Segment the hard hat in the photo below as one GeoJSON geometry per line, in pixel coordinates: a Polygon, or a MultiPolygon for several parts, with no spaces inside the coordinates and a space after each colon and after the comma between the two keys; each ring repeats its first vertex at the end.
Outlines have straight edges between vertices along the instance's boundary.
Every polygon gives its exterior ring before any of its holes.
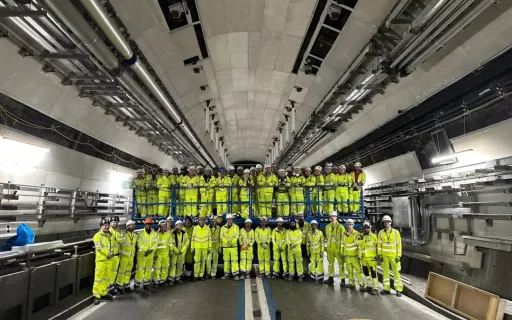
{"type": "Polygon", "coordinates": [[[386,215],[382,218],[383,223],[384,222],[387,221],[392,222],[392,220],[390,216],[386,215]]]}
{"type": "Polygon", "coordinates": [[[245,169],[241,166],[239,166],[238,165],[237,170],[243,170],[245,169]]]}
{"type": "Polygon", "coordinates": [[[264,166],[265,170],[266,168],[270,168],[273,167],[269,164],[265,164],[264,166]]]}
{"type": "Polygon", "coordinates": [[[325,167],[328,168],[332,168],[332,163],[328,162],[329,163],[326,163],[325,167]]]}
{"type": "Polygon", "coordinates": [[[316,165],[315,170],[320,170],[321,172],[322,168],[321,166],[317,166],[316,165]]]}
{"type": "Polygon", "coordinates": [[[300,170],[301,168],[302,167],[297,166],[293,168],[296,170],[300,170]]]}
{"type": "Polygon", "coordinates": [[[339,169],[346,169],[346,166],[345,165],[341,165],[340,164],[339,169]]]}
{"type": "Polygon", "coordinates": [[[118,216],[114,216],[111,221],[112,222],[120,222],[120,218],[118,216]]]}
{"type": "Polygon", "coordinates": [[[294,219],[290,219],[289,223],[291,224],[292,223],[296,223],[296,220],[294,219]]]}
{"type": "Polygon", "coordinates": [[[178,167],[177,166],[173,166],[172,169],[173,170],[178,170],[178,167]]]}
{"type": "Polygon", "coordinates": [[[127,228],[129,225],[135,225],[135,222],[132,220],[128,220],[126,223],[127,228]]]}
{"type": "Polygon", "coordinates": [[[174,218],[171,216],[170,216],[165,220],[168,221],[174,221],[174,218]]]}
{"type": "Polygon", "coordinates": [[[257,164],[256,167],[256,169],[262,169],[262,165],[261,164],[257,164]]]}
{"type": "Polygon", "coordinates": [[[280,169],[279,168],[278,173],[285,173],[285,170],[284,169],[280,169]]]}
{"type": "Polygon", "coordinates": [[[150,218],[148,218],[144,220],[144,224],[153,224],[153,220],[150,218]]]}
{"type": "Polygon", "coordinates": [[[197,169],[201,168],[205,168],[203,166],[199,165],[198,164],[197,169]]]}
{"type": "Polygon", "coordinates": [[[100,227],[106,224],[110,224],[110,220],[107,218],[102,218],[100,222],[100,227]]]}
{"type": "Polygon", "coordinates": [[[304,216],[304,213],[303,212],[299,212],[298,211],[297,216],[304,216]]]}
{"type": "Polygon", "coordinates": [[[355,222],[351,219],[347,219],[346,223],[349,225],[353,225],[354,223],[355,222]]]}
{"type": "Polygon", "coordinates": [[[228,213],[227,215],[226,213],[226,219],[233,219],[233,215],[228,213]]]}
{"type": "Polygon", "coordinates": [[[276,222],[284,222],[284,220],[280,217],[278,218],[277,218],[276,222]]]}
{"type": "Polygon", "coordinates": [[[184,223],[180,220],[177,220],[175,224],[177,225],[181,225],[184,223]]]}
{"type": "Polygon", "coordinates": [[[315,220],[312,220],[310,224],[317,224],[319,223],[315,220]]]}
{"type": "Polygon", "coordinates": [[[196,167],[194,166],[190,166],[188,169],[189,171],[194,170],[196,170],[196,167]]]}
{"type": "Polygon", "coordinates": [[[246,219],[244,223],[252,223],[252,220],[250,219],[246,219]]]}
{"type": "Polygon", "coordinates": [[[311,171],[312,169],[309,167],[307,167],[303,170],[307,171],[311,171]]]}
{"type": "Polygon", "coordinates": [[[250,170],[249,169],[245,169],[243,172],[244,174],[249,173],[250,173],[250,170]]]}
{"type": "Polygon", "coordinates": [[[294,171],[293,170],[293,169],[290,165],[286,170],[288,172],[294,171]]]}
{"type": "Polygon", "coordinates": [[[136,174],[143,174],[144,172],[144,170],[142,169],[137,169],[136,172],[136,174]]]}
{"type": "Polygon", "coordinates": [[[223,167],[221,167],[221,169],[220,167],[218,171],[221,172],[225,172],[225,168],[223,167]]]}
{"type": "Polygon", "coordinates": [[[169,172],[169,170],[168,169],[164,169],[163,168],[162,173],[169,172]]]}
{"type": "Polygon", "coordinates": [[[336,211],[332,211],[331,213],[330,211],[329,217],[337,217],[337,212],[336,211]]]}
{"type": "Polygon", "coordinates": [[[262,217],[261,216],[260,221],[263,220],[265,221],[269,220],[265,217],[262,217]]]}
{"type": "Polygon", "coordinates": [[[356,167],[361,167],[362,166],[360,162],[355,162],[354,165],[356,167]]]}
{"type": "Polygon", "coordinates": [[[165,220],[161,220],[159,223],[159,225],[165,225],[166,223],[166,221],[165,220]]]}
{"type": "Polygon", "coordinates": [[[253,171],[257,169],[255,167],[251,167],[250,170],[251,171],[253,171]]]}
{"type": "Polygon", "coordinates": [[[371,227],[371,224],[367,221],[366,220],[363,224],[363,227],[371,227]]]}
{"type": "Polygon", "coordinates": [[[228,170],[235,170],[235,167],[231,165],[228,167],[228,170]]]}
{"type": "Polygon", "coordinates": [[[211,171],[212,170],[208,165],[205,169],[205,171],[211,171]]]}
{"type": "Polygon", "coordinates": [[[331,168],[334,169],[338,169],[338,166],[335,165],[331,168]]]}

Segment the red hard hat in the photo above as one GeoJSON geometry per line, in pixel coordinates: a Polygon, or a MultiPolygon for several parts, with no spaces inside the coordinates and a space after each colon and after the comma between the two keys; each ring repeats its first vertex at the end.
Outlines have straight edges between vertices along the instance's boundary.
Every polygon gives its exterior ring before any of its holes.
{"type": "Polygon", "coordinates": [[[153,224],[153,220],[151,218],[147,218],[146,220],[145,218],[144,224],[153,224]]]}

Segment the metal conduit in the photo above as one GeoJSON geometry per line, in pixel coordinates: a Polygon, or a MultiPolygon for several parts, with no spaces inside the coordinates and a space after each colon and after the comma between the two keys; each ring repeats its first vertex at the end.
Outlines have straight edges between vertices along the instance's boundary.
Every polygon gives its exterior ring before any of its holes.
{"type": "MultiPolygon", "coordinates": [[[[54,14],[71,30],[96,58],[110,70],[115,70],[119,68],[117,59],[107,46],[98,36],[98,35],[81,15],[71,2],[55,0],[46,0],[45,2],[54,14]]],[[[196,150],[181,133],[175,131],[176,127],[172,121],[167,116],[152,100],[137,83],[129,73],[124,72],[120,76],[116,76],[120,83],[141,103],[141,107],[148,113],[153,115],[164,124],[176,140],[181,144],[204,165],[205,163],[202,156],[194,151],[196,150]]],[[[140,69],[145,72],[149,78],[149,73],[144,69],[140,69]]]]}
{"type": "MultiPolygon", "coordinates": [[[[202,149],[199,143],[196,139],[194,135],[178,114],[174,106],[160,89],[143,64],[138,60],[137,60],[124,37],[119,31],[115,23],[110,17],[103,6],[96,0],[81,0],[82,4],[119,53],[128,61],[136,61],[130,65],[130,67],[150,90],[160,103],[169,113],[178,126],[182,127],[189,139],[194,143],[196,148],[202,149]]],[[[207,162],[210,162],[208,157],[205,155],[207,162]]]]}

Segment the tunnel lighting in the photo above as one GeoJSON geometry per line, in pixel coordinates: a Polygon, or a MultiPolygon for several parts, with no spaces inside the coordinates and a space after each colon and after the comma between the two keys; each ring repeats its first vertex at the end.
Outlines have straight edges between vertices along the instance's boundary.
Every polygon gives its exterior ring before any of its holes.
{"type": "Polygon", "coordinates": [[[5,166],[14,167],[20,166],[25,167],[33,167],[39,165],[50,150],[48,149],[18,141],[3,137],[0,140],[0,163],[5,166]]]}
{"type": "Polygon", "coordinates": [[[472,153],[473,153],[473,149],[469,149],[446,155],[435,157],[431,159],[431,161],[433,164],[445,162],[451,160],[455,160],[462,155],[466,156],[472,153]]]}
{"type": "Polygon", "coordinates": [[[106,171],[117,178],[122,178],[127,179],[133,176],[132,175],[132,174],[124,172],[121,172],[114,169],[107,169],[106,171]]]}
{"type": "Polygon", "coordinates": [[[364,85],[368,83],[374,76],[373,72],[372,74],[369,75],[362,83],[362,85],[364,85]]]}

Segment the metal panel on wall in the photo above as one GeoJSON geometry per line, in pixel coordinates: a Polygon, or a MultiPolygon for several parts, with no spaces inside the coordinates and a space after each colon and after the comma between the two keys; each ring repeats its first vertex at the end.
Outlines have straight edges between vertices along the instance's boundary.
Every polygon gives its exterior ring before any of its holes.
{"type": "Polygon", "coordinates": [[[408,228],[412,226],[412,219],[410,203],[410,197],[405,196],[403,197],[393,197],[392,200],[393,207],[392,211],[393,215],[393,225],[397,227],[408,228]]]}

